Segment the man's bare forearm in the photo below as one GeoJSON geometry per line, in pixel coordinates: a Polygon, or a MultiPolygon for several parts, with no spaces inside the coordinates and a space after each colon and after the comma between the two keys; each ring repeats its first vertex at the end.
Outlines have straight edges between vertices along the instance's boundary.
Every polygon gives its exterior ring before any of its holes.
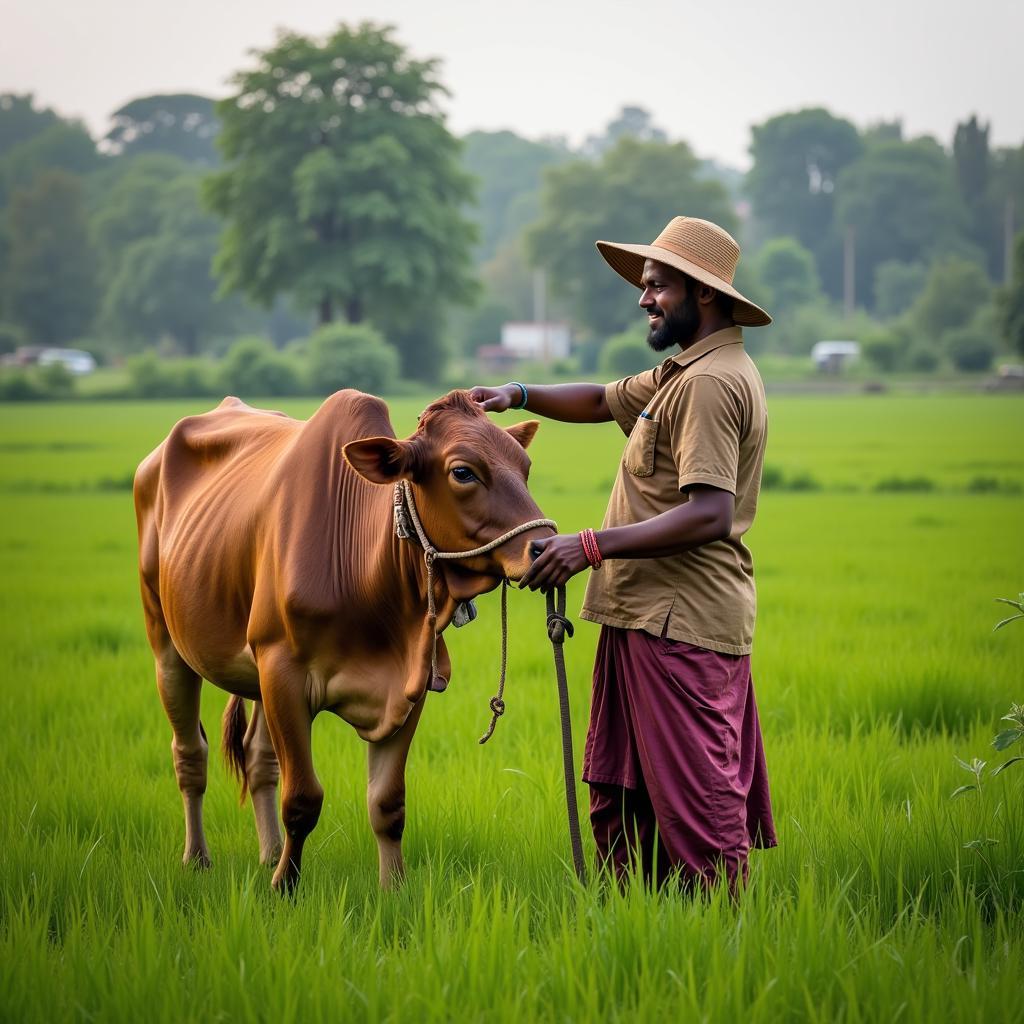
{"type": "MultiPolygon", "coordinates": [[[[603,385],[584,383],[555,385],[522,385],[527,391],[525,409],[551,419],[577,423],[596,423],[609,421],[613,418],[605,397],[605,389],[603,385]]],[[[518,383],[510,383],[497,388],[477,386],[470,390],[471,399],[478,403],[484,411],[498,413],[511,409],[522,408],[523,391],[518,383]]]]}
{"type": "Polygon", "coordinates": [[[549,418],[568,422],[585,423],[610,421],[613,417],[606,400],[605,386],[591,383],[572,383],[555,385],[536,385],[528,388],[527,410],[549,418]]]}
{"type": "Polygon", "coordinates": [[[639,523],[597,531],[598,546],[605,559],[661,557],[680,553],[728,536],[731,530],[734,499],[730,492],[718,491],[696,496],[686,503],[639,523]]]}

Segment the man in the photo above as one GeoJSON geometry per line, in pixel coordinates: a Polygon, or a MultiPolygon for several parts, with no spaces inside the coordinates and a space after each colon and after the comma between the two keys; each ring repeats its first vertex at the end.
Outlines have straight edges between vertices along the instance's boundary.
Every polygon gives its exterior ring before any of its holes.
{"type": "Polygon", "coordinates": [[[526,387],[516,381],[497,389],[477,388],[471,393],[487,412],[518,408],[568,422],[617,422],[628,438],[602,528],[540,541],[541,552],[520,585],[547,590],[592,567],[581,616],[601,624],[583,776],[591,788],[590,816],[599,856],[622,880],[631,870],[660,885],[674,871],[686,887],[705,887],[724,876],[734,891],[746,880],[749,848],[776,846],[764,756],[750,672],[750,656],[756,603],[751,555],[741,539],[754,520],[766,434],[766,413],[762,380],[743,348],[741,326],[766,325],[772,318],[731,286],[740,248],[727,232],[708,221],[676,216],[650,246],[598,241],[597,247],[611,268],[642,291],[639,303],[649,318],[648,344],[657,352],[678,348],[656,368],[608,385],[574,384],[526,387]]]}

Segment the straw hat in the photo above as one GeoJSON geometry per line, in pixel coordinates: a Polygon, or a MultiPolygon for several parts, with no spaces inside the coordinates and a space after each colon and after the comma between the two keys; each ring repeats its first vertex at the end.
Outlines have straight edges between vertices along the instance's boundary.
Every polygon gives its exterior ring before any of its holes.
{"type": "Polygon", "coordinates": [[[677,269],[735,299],[734,322],[742,326],[761,326],[770,324],[772,320],[766,312],[739,293],[731,284],[740,254],[739,245],[726,231],[714,223],[696,218],[677,216],[670,221],[651,245],[628,244],[599,241],[595,244],[606,262],[620,275],[636,287],[643,288],[641,277],[645,259],[652,259],[677,269]]]}

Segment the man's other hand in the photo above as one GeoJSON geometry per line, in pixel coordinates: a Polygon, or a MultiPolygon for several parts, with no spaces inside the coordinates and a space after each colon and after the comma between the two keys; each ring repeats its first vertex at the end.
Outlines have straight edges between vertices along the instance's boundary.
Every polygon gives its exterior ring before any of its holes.
{"type": "Polygon", "coordinates": [[[542,550],[519,582],[520,589],[541,590],[545,592],[559,586],[563,586],[570,578],[585,569],[589,564],[584,551],[582,541],[578,534],[567,534],[532,542],[533,548],[542,550]]]}

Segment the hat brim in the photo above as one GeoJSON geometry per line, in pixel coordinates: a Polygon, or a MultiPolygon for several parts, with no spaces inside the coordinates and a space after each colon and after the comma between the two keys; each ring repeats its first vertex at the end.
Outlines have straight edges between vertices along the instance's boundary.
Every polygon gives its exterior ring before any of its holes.
{"type": "Polygon", "coordinates": [[[768,313],[746,298],[727,282],[700,266],[667,249],[651,245],[639,245],[597,241],[596,246],[608,265],[622,277],[637,288],[644,288],[641,279],[645,260],[650,259],[666,264],[735,299],[733,318],[736,324],[742,326],[765,326],[772,323],[772,318],[768,313]]]}

